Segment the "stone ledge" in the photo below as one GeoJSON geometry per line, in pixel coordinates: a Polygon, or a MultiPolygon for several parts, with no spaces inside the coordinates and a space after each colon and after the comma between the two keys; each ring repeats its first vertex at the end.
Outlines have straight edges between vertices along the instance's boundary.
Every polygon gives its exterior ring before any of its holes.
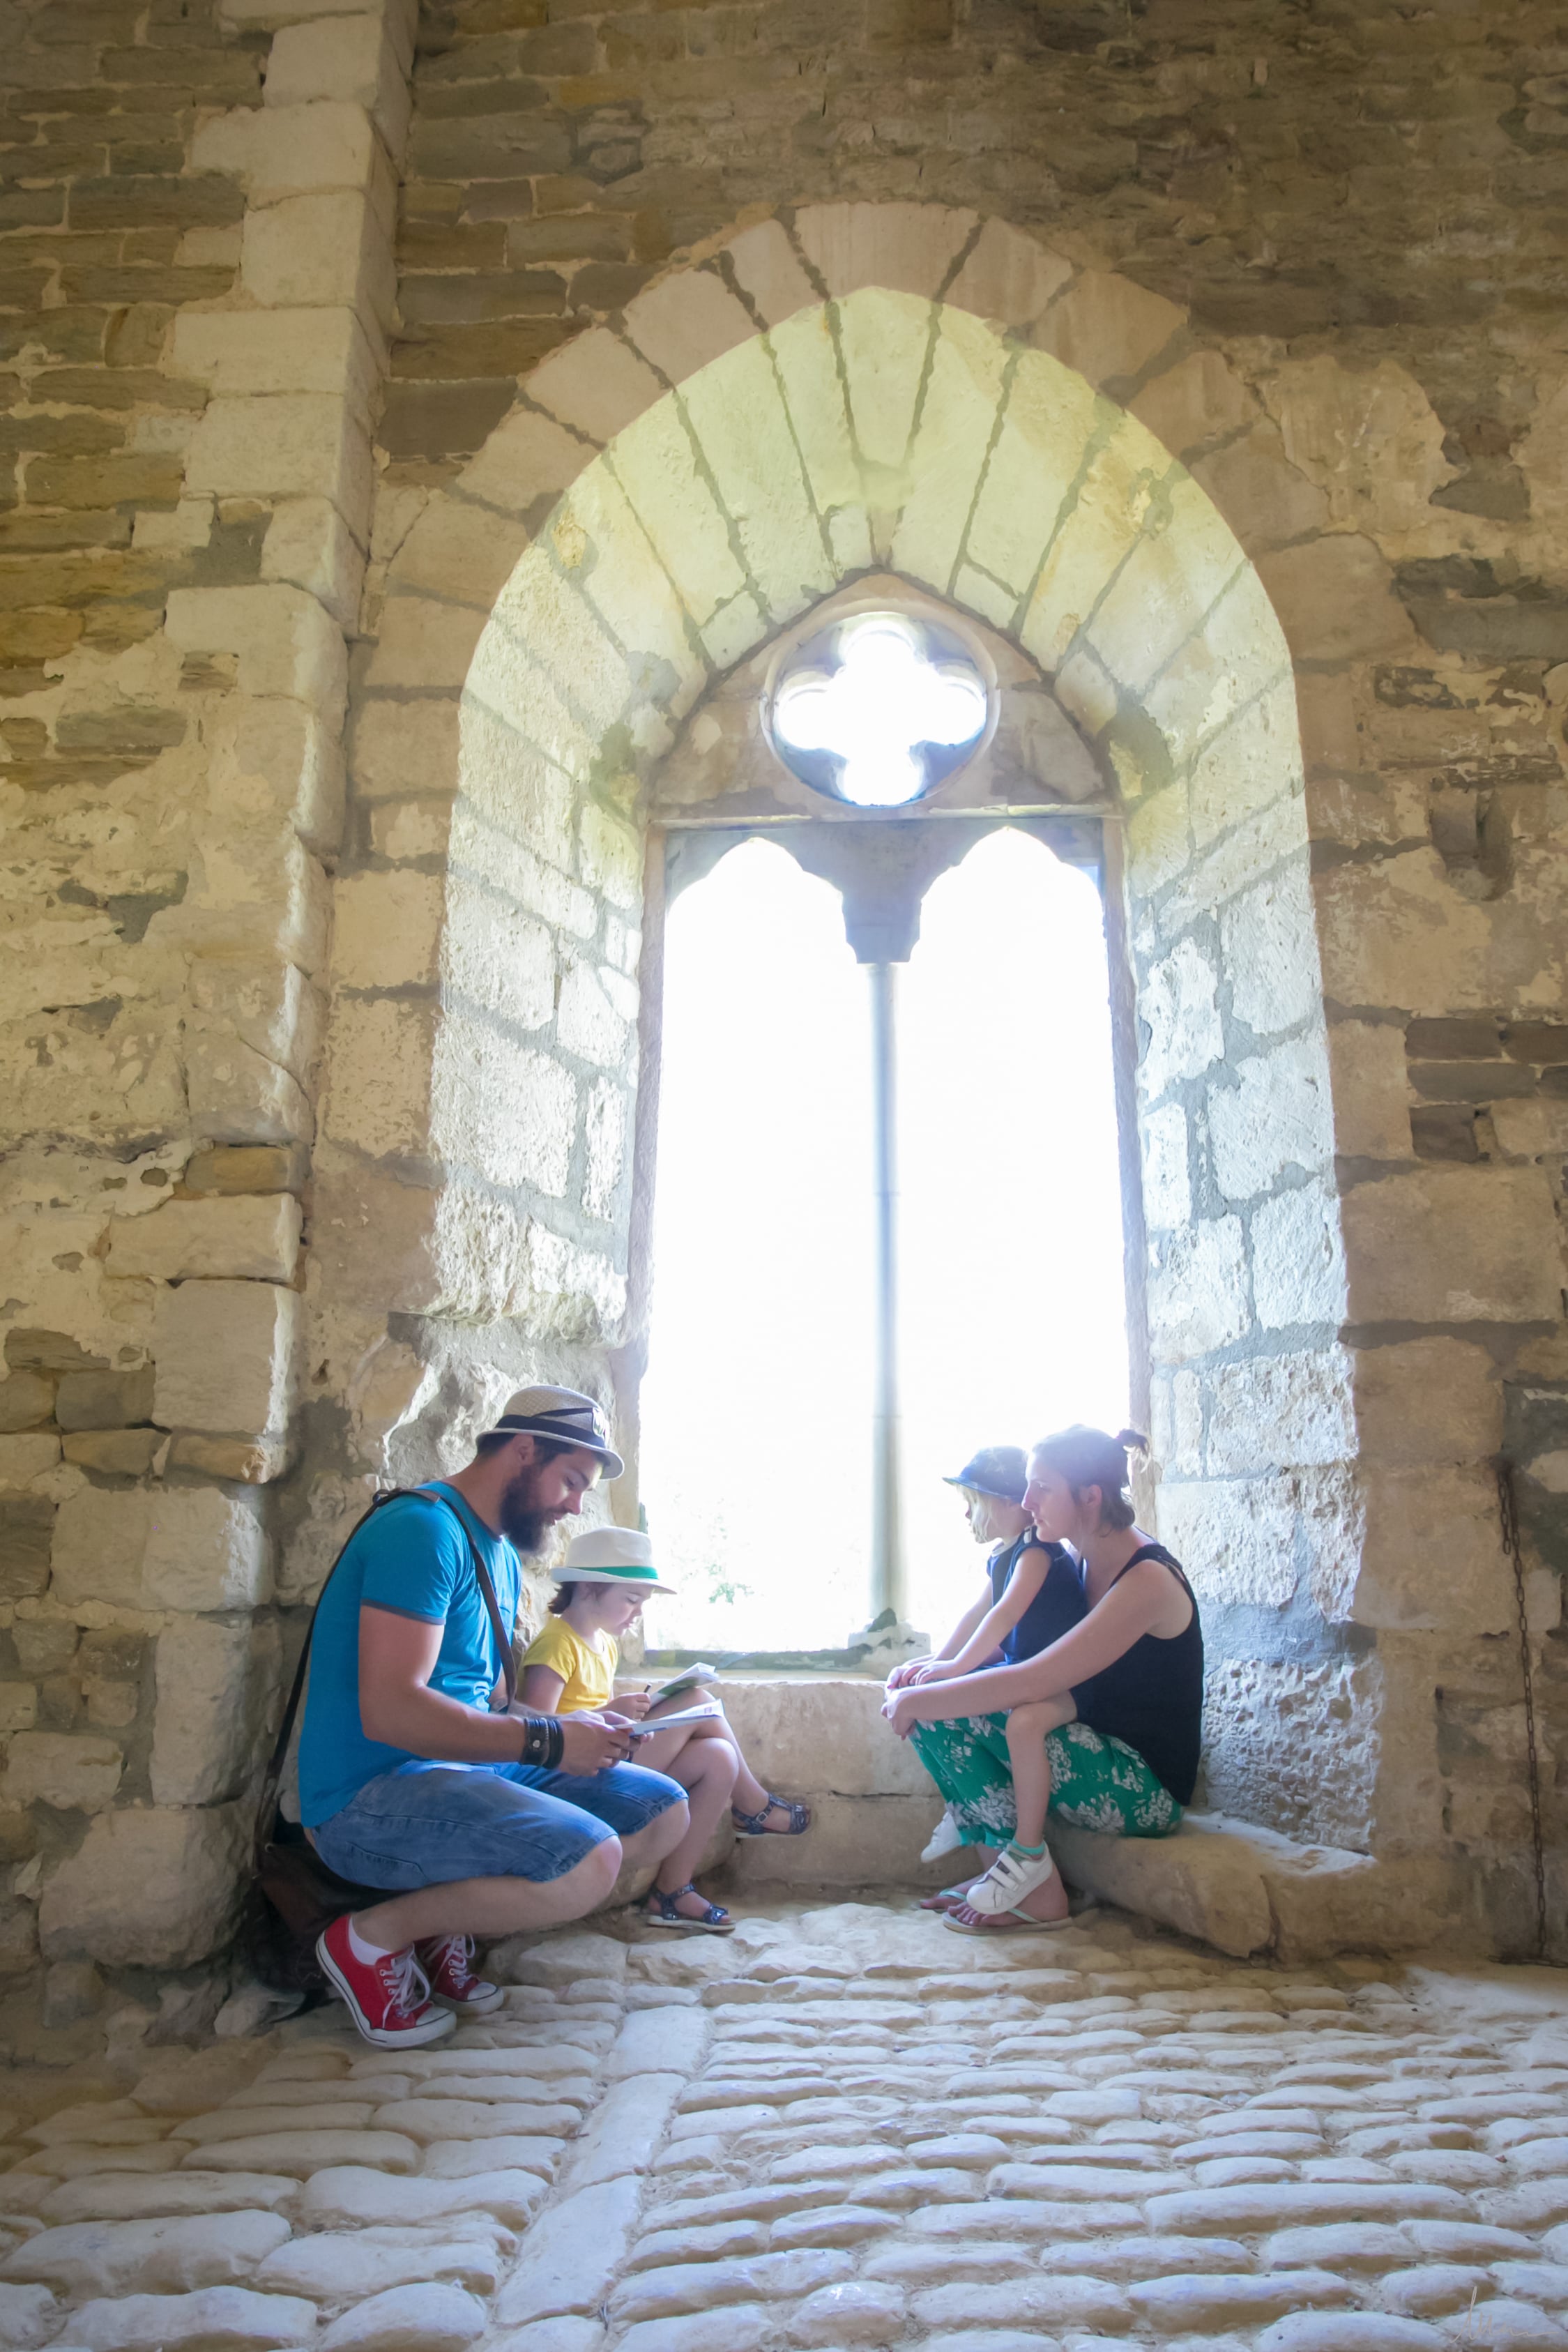
{"type": "Polygon", "coordinates": [[[1220,1814],[1189,1814],[1175,1836],[1165,1840],[1113,1839],[1052,1821],[1050,1843],[1070,1884],[1239,1958],[1267,1954],[1290,1963],[1357,1948],[1390,1953],[1453,1943],[1460,1905],[1448,1870],[1440,1863],[1384,1860],[1329,1846],[1298,1844],[1280,1834],[1220,1814]]]}

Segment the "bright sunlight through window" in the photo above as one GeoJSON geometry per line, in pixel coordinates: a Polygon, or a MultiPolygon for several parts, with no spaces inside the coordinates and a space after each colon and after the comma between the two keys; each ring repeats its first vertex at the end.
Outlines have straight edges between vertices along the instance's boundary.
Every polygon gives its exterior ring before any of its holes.
{"type": "MultiPolygon", "coordinates": [[[[845,945],[838,896],[774,845],[752,840],[672,907],[666,946],[651,1363],[643,1391],[642,1481],[660,1565],[681,1596],[648,1609],[649,1646],[732,1652],[837,1649],[866,1621],[869,1607],[873,1301],[868,981],[845,945]]],[[[1075,1418],[1119,1427],[1128,1412],[1122,1238],[1103,910],[1093,883],[1029,836],[1006,829],[988,837],[927,894],[920,946],[900,975],[901,1365],[904,1535],[913,1622],[939,1636],[973,1596],[980,1564],[954,1492],[940,1482],[982,1444],[1020,1444],[1075,1418]]]]}
{"type": "Polygon", "coordinates": [[[887,807],[908,803],[957,763],[954,757],[976,744],[984,731],[988,709],[988,691],[972,661],[951,646],[934,658],[926,630],[897,614],[873,614],[837,625],[823,649],[838,666],[813,658],[817,646],[802,648],[804,658],[785,673],[774,693],[772,729],[782,757],[809,782],[822,789],[821,771],[792,755],[818,755],[830,764],[836,795],[862,806],[887,807]]]}

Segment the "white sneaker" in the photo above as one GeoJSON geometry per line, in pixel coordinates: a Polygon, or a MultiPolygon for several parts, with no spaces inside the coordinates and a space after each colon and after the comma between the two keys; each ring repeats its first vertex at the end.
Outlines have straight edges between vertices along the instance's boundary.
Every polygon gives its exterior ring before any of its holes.
{"type": "Polygon", "coordinates": [[[958,1829],[950,1810],[944,1811],[920,1857],[923,1863],[934,1863],[966,1845],[967,1841],[958,1829]]]}
{"type": "Polygon", "coordinates": [[[967,1899],[970,1909],[985,1916],[995,1916],[1016,1908],[1024,1899],[1050,1882],[1056,1871],[1049,1849],[1038,1859],[1027,1856],[1010,1846],[1003,1849],[989,1870],[969,1888],[967,1899]]]}

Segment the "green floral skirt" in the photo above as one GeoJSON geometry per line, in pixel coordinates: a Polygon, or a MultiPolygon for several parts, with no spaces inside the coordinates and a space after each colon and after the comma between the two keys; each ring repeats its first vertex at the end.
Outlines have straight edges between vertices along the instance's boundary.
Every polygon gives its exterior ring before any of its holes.
{"type": "MultiPolygon", "coordinates": [[[[1179,1826],[1183,1810],[1140,1755],[1124,1742],[1075,1722],[1046,1736],[1045,1745],[1051,1773],[1051,1813],[1074,1825],[1117,1836],[1163,1837],[1179,1826]]],[[[970,1844],[1001,1847],[1016,1831],[1016,1809],[1006,1740],[1007,1714],[997,1713],[915,1726],[910,1740],[948,1806],[959,1831],[970,1844]]]]}

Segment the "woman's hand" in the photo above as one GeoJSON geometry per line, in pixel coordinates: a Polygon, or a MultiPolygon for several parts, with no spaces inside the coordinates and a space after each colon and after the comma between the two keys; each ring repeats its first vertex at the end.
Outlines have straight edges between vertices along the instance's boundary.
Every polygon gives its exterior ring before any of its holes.
{"type": "Polygon", "coordinates": [[[914,1727],[925,1717],[915,1688],[905,1688],[895,1694],[890,1694],[882,1710],[896,1736],[902,1739],[907,1739],[914,1727]]]}
{"type": "Polygon", "coordinates": [[[924,1670],[933,1663],[930,1658],[906,1661],[893,1669],[886,1679],[885,1689],[890,1692],[903,1688],[920,1679],[924,1670]]]}
{"type": "Polygon", "coordinates": [[[916,1663],[908,1678],[908,1685],[916,1687],[951,1678],[962,1671],[955,1660],[932,1659],[916,1663]]]}

